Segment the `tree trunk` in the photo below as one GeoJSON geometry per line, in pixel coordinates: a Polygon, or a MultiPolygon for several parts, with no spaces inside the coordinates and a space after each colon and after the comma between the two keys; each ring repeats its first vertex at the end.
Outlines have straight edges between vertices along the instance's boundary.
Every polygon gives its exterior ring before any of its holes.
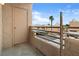
{"type": "Polygon", "coordinates": [[[52,20],[51,22],[51,32],[52,30],[52,20]]]}

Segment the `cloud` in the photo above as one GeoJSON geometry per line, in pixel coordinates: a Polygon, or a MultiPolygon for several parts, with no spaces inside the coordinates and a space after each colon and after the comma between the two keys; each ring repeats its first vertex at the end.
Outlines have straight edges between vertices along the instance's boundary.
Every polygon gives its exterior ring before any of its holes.
{"type": "Polygon", "coordinates": [[[64,9],[66,10],[62,9],[59,9],[58,12],[63,12],[65,14],[76,14],[74,15],[79,14],[79,9],[64,9]]]}
{"type": "Polygon", "coordinates": [[[37,11],[33,11],[32,14],[33,15],[41,15],[41,13],[37,11]]]}
{"type": "Polygon", "coordinates": [[[71,20],[72,22],[72,19],[76,19],[79,20],[79,9],[60,9],[58,10],[59,12],[62,11],[63,13],[63,20],[64,24],[68,24],[71,20]]]}
{"type": "Polygon", "coordinates": [[[33,23],[32,21],[33,25],[38,24],[48,24],[49,23],[49,19],[47,17],[43,16],[42,17],[43,13],[37,11],[33,11],[32,13],[32,17],[33,23]]]}
{"type": "Polygon", "coordinates": [[[74,9],[76,10],[72,10],[72,13],[75,15],[79,15],[79,9],[74,9]]]}

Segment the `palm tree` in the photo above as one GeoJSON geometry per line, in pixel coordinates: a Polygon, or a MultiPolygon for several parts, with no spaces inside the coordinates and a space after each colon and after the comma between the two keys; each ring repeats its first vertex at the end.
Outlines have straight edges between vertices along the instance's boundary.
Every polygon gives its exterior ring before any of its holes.
{"type": "MultiPolygon", "coordinates": [[[[50,21],[51,23],[50,22],[51,27],[52,27],[52,23],[54,19],[53,16],[49,16],[50,21]]],[[[52,28],[51,29],[52,32],[52,28]]]]}
{"type": "Polygon", "coordinates": [[[66,26],[66,32],[68,32],[68,30],[69,24],[64,25],[66,26]]]}
{"type": "Polygon", "coordinates": [[[50,24],[46,24],[49,26],[50,26],[50,24]]]}
{"type": "Polygon", "coordinates": [[[64,28],[67,33],[69,25],[70,24],[66,24],[65,26],[64,24],[64,28]]]}

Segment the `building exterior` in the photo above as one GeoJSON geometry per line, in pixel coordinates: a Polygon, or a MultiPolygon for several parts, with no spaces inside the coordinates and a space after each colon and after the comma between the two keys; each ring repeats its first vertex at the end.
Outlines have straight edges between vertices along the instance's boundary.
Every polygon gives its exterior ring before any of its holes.
{"type": "Polygon", "coordinates": [[[75,20],[71,20],[73,21],[70,21],[69,26],[72,27],[79,27],[79,21],[75,20]]]}
{"type": "Polygon", "coordinates": [[[79,21],[75,20],[71,20],[73,21],[70,21],[69,26],[70,27],[72,28],[69,28],[69,31],[79,32],[79,21]]]}

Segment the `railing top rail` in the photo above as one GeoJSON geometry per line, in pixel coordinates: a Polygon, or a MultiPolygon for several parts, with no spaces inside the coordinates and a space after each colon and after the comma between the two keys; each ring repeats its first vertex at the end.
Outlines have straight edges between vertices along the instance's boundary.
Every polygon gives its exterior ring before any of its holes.
{"type": "Polygon", "coordinates": [[[54,28],[55,27],[56,28],[60,28],[60,26],[51,26],[53,27],[50,26],[30,26],[32,27],[36,27],[47,28],[54,28]]]}
{"type": "MultiPolygon", "coordinates": [[[[43,28],[60,28],[60,26],[52,26],[54,27],[48,26],[30,26],[32,27],[43,28]]],[[[74,28],[79,29],[79,27],[67,27],[70,28],[74,28]]],[[[64,27],[64,26],[63,25],[63,27],[64,27]]]]}
{"type": "MultiPolygon", "coordinates": [[[[39,30],[40,31],[44,31],[54,33],[59,33],[60,35],[60,32],[52,31],[43,30],[39,30]]],[[[31,29],[33,30],[37,30],[39,29],[31,29]]]]}

